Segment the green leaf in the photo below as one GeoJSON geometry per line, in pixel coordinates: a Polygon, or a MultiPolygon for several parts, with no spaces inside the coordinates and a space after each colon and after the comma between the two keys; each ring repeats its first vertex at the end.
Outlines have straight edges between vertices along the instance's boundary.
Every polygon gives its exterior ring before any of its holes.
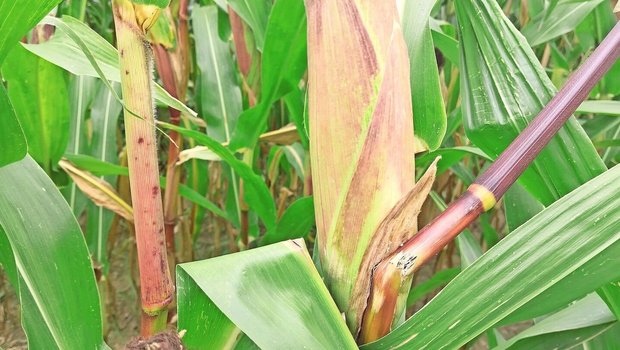
{"type": "Polygon", "coordinates": [[[437,157],[441,157],[437,164],[437,174],[441,174],[460,161],[466,156],[471,155],[477,156],[483,159],[491,160],[489,159],[491,158],[478,148],[469,146],[456,146],[458,147],[445,148],[441,148],[434,151],[422,154],[416,158],[416,166],[421,167],[428,167],[437,157]]]}
{"type": "Polygon", "coordinates": [[[275,3],[271,12],[267,26],[261,66],[261,95],[259,103],[254,107],[243,112],[240,117],[238,125],[234,132],[230,146],[233,151],[242,148],[253,148],[259,137],[266,127],[270,107],[275,101],[295,88],[306,70],[307,64],[306,52],[307,48],[306,35],[306,21],[304,4],[302,0],[280,0],[275,3]]]}
{"type": "Polygon", "coordinates": [[[557,310],[568,305],[575,300],[583,297],[598,288],[605,286],[608,282],[620,280],[620,271],[616,268],[620,262],[620,241],[615,243],[587,262],[579,269],[572,272],[567,276],[512,313],[501,321],[500,324],[504,325],[526,320],[544,315],[557,310]]]}
{"type": "MultiPolygon", "coordinates": [[[[474,143],[488,154],[495,157],[520,133],[557,91],[548,78],[538,60],[524,39],[505,16],[497,3],[478,0],[465,0],[457,3],[456,10],[461,31],[463,84],[462,88],[464,125],[468,136],[474,143]],[[499,36],[506,40],[495,40],[499,36]]],[[[587,136],[575,118],[571,117],[520,178],[520,184],[542,204],[547,205],[604,171],[606,167],[587,136]]],[[[602,296],[612,305],[617,304],[606,296],[610,293],[617,294],[618,285],[612,284],[605,286],[598,284],[602,296]]],[[[553,297],[548,305],[564,306],[555,303],[569,295],[577,297],[584,295],[565,293],[553,297]]],[[[534,302],[537,310],[543,305],[534,302]]],[[[560,289],[553,292],[560,293],[560,289]]],[[[605,282],[616,281],[612,279],[605,282]]]]}
{"type": "MultiPolygon", "coordinates": [[[[92,108],[90,113],[92,124],[92,137],[89,154],[103,162],[118,163],[117,146],[117,130],[118,118],[123,107],[115,100],[113,95],[104,84],[98,83],[99,87],[92,104],[92,108]]],[[[113,218],[114,218],[114,213],[106,209],[91,202],[88,206],[86,233],[87,241],[91,252],[95,260],[103,265],[103,270],[106,274],[108,267],[107,252],[107,246],[108,236],[113,218]]],[[[101,179],[113,186],[116,184],[116,176],[101,176],[101,179]]],[[[112,85],[120,91],[120,84],[117,83],[112,85]]]]}
{"type": "Polygon", "coordinates": [[[534,17],[531,22],[522,29],[523,34],[529,43],[533,46],[539,45],[549,41],[561,35],[569,32],[575,29],[580,22],[596,7],[605,0],[584,0],[580,1],[570,0],[559,0],[556,6],[549,8],[548,12],[543,12],[534,17]]]}
{"type": "MultiPolygon", "coordinates": [[[[362,347],[363,349],[434,348],[457,348],[471,340],[526,303],[574,271],[585,269],[588,262],[607,253],[607,249],[618,245],[620,238],[620,182],[616,181],[620,173],[620,167],[614,167],[556,202],[513,232],[488,251],[460,274],[437,296],[421,310],[399,327],[378,341],[362,347]]],[[[563,287],[566,294],[572,293],[570,288],[563,287]]]]}
{"type": "Polygon", "coordinates": [[[504,197],[504,203],[506,222],[510,233],[517,228],[544,209],[544,206],[534,198],[520,185],[516,183],[507,191],[504,197]]]}
{"type": "MultiPolygon", "coordinates": [[[[557,332],[544,334],[523,339],[508,349],[513,350],[537,350],[560,349],[583,349],[592,350],[596,349],[587,345],[588,341],[601,336],[614,328],[617,322],[613,322],[605,324],[557,332]]],[[[610,349],[609,347],[598,348],[602,350],[610,349]]],[[[616,343],[611,343],[615,345],[616,343]]]]}
{"type": "MultiPolygon", "coordinates": [[[[48,41],[41,44],[23,44],[28,50],[46,60],[76,75],[84,75],[101,78],[99,73],[91,63],[91,59],[95,61],[106,80],[120,82],[120,77],[118,53],[116,49],[96,32],[80,21],[69,16],[65,16],[61,19],[53,18],[47,18],[48,24],[57,26],[60,30],[48,41]],[[88,50],[85,54],[84,47],[88,50]]],[[[166,92],[160,85],[154,84],[155,99],[159,102],[195,117],[196,113],[166,92]]]]}
{"type": "Polygon", "coordinates": [[[18,274],[11,246],[7,236],[3,229],[0,223],[0,266],[8,278],[13,287],[18,291],[18,274]]]}
{"type": "Polygon", "coordinates": [[[13,106],[10,101],[6,90],[3,84],[0,84],[0,149],[3,149],[0,153],[0,167],[22,159],[27,154],[27,145],[25,136],[17,118],[13,106]]]}
{"type": "Polygon", "coordinates": [[[613,116],[620,116],[620,101],[591,100],[583,102],[577,109],[576,113],[591,114],[595,114],[613,116]]]}
{"type": "MultiPolygon", "coordinates": [[[[465,0],[455,3],[461,32],[462,70],[461,90],[464,125],[468,138],[478,147],[495,159],[530,122],[557,92],[534,54],[523,37],[504,15],[502,10],[495,1],[465,0]]],[[[542,204],[547,205],[604,171],[606,168],[588,137],[574,117],[571,117],[518,180],[542,204]]]]}
{"type": "Polygon", "coordinates": [[[402,17],[403,33],[408,49],[410,61],[410,79],[414,121],[414,132],[418,140],[423,143],[424,149],[433,150],[437,149],[441,144],[446,131],[447,120],[439,78],[437,64],[429,22],[429,17],[436,0],[426,0],[422,1],[406,1],[402,17]]]}
{"type": "Polygon", "coordinates": [[[179,127],[166,123],[160,123],[161,126],[176,131],[182,135],[193,139],[199,144],[207,147],[220,157],[223,161],[227,163],[244,182],[245,186],[244,199],[252,210],[254,210],[264,223],[268,231],[274,228],[276,219],[275,203],[269,191],[262,178],[256,174],[248,165],[238,159],[225,147],[205,134],[192,130],[179,127]]]}
{"type": "Polygon", "coordinates": [[[2,74],[7,83],[7,91],[27,140],[29,153],[49,173],[63,154],[69,138],[69,96],[65,74],[61,69],[29,52],[20,46],[13,49],[6,59],[2,67],[2,74]]]}
{"type": "Polygon", "coordinates": [[[606,331],[599,335],[591,339],[589,339],[584,343],[583,350],[603,350],[614,349],[620,342],[620,323],[616,322],[613,326],[606,331]]]}
{"type": "MultiPolygon", "coordinates": [[[[88,147],[88,143],[86,119],[86,115],[95,92],[95,87],[96,79],[91,77],[83,76],[72,76],[69,84],[70,110],[71,108],[70,121],[69,140],[64,154],[74,154],[87,153],[88,147]]],[[[80,216],[88,200],[72,180],[70,185],[61,190],[66,198],[76,217],[80,216]]],[[[95,133],[98,130],[94,128],[95,133]]]]}
{"type": "Polygon", "coordinates": [[[295,239],[305,237],[315,224],[314,207],[313,198],[309,196],[307,197],[303,197],[298,199],[289,206],[284,213],[273,231],[269,231],[263,238],[260,245],[266,245],[291,239],[295,239]]]}
{"type": "Polygon", "coordinates": [[[305,170],[304,164],[306,161],[306,152],[300,143],[295,143],[291,145],[282,146],[282,149],[286,158],[295,170],[299,178],[303,181],[306,175],[305,173],[306,169],[305,170]]]}
{"type": "Polygon", "coordinates": [[[13,1],[3,1],[0,4],[0,18],[2,18],[0,25],[0,61],[1,66],[10,50],[14,48],[20,39],[59,3],[61,0],[37,0],[26,4],[13,1]]]}
{"type": "Polygon", "coordinates": [[[18,273],[19,289],[22,311],[22,322],[29,341],[29,347],[35,349],[102,349],[107,348],[103,341],[101,316],[98,293],[88,251],[80,228],[65,200],[41,168],[29,156],[22,160],[0,168],[0,223],[4,229],[12,248],[18,273]]]}
{"type": "Polygon", "coordinates": [[[271,1],[267,0],[228,0],[229,5],[249,26],[252,30],[257,49],[262,52],[264,43],[268,20],[271,8],[271,1]]]}
{"type": "Polygon", "coordinates": [[[238,117],[242,110],[241,91],[237,83],[235,67],[228,43],[219,39],[217,32],[217,9],[215,5],[200,7],[193,10],[191,19],[194,31],[196,50],[196,60],[199,71],[199,100],[201,108],[201,113],[207,125],[207,135],[220,142],[229,142],[232,134],[236,126],[238,117]]]}
{"type": "MultiPolygon", "coordinates": [[[[220,39],[217,33],[218,25],[218,9],[214,4],[206,7],[199,7],[192,12],[192,22],[196,46],[196,59],[199,72],[199,102],[201,113],[207,125],[207,135],[220,142],[230,142],[232,134],[236,127],[237,121],[242,110],[242,102],[241,91],[237,83],[237,78],[234,64],[228,43],[220,39]]],[[[235,218],[234,222],[238,225],[241,219],[241,211],[239,201],[239,180],[231,169],[225,167],[226,176],[230,184],[229,189],[232,193],[230,202],[234,208],[230,217],[235,218]]]]}
{"type": "Polygon", "coordinates": [[[234,329],[234,324],[249,337],[258,347],[268,349],[358,349],[334,302],[314,266],[302,241],[287,241],[268,246],[206,260],[178,265],[177,271],[179,331],[187,329],[182,341],[191,349],[213,349],[222,344],[234,344],[239,331],[234,329]]]}
{"type": "Polygon", "coordinates": [[[447,284],[460,273],[461,269],[459,268],[450,268],[443,270],[436,273],[428,280],[420,284],[415,285],[410,291],[407,300],[407,307],[411,307],[423,298],[429,293],[447,284]]]}
{"type": "Polygon", "coordinates": [[[165,8],[169,5],[170,1],[171,0],[131,0],[133,3],[138,4],[150,5],[154,5],[160,8],[165,8]]]}
{"type": "MultiPolygon", "coordinates": [[[[574,31],[578,39],[580,47],[576,51],[580,53],[585,52],[600,44],[605,37],[611,30],[617,22],[617,18],[614,14],[612,2],[604,1],[594,9],[581,23],[574,31]]],[[[591,93],[591,96],[604,95],[616,95],[620,94],[620,79],[616,79],[620,74],[620,61],[617,61],[612,67],[606,75],[600,80],[598,84],[591,93]]]]}
{"type": "Polygon", "coordinates": [[[526,347],[523,340],[530,338],[535,337],[535,349],[544,349],[559,348],[558,345],[563,345],[565,349],[567,346],[582,343],[584,338],[575,336],[575,333],[583,333],[583,328],[597,326],[604,326],[588,329],[586,333],[591,333],[596,334],[609,327],[616,319],[604,302],[596,294],[592,294],[568,307],[553,314],[516,335],[508,341],[497,346],[492,350],[519,349],[533,349],[530,341],[526,347]],[[562,334],[551,334],[560,332],[562,334]]]}
{"type": "Polygon", "coordinates": [[[301,143],[304,149],[309,149],[309,137],[307,120],[308,116],[306,108],[306,96],[304,96],[299,88],[295,88],[283,98],[289,112],[289,117],[295,126],[300,138],[301,143]]]}
{"type": "Polygon", "coordinates": [[[457,40],[450,36],[445,33],[439,29],[438,30],[432,29],[432,37],[434,45],[443,53],[443,55],[455,65],[458,65],[460,61],[459,44],[457,40]]]}

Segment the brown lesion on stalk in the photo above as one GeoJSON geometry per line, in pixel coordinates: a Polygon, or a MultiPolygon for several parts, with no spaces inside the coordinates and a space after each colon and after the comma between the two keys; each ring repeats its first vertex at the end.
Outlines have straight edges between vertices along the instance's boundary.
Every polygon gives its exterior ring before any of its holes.
{"type": "MultiPolygon", "coordinates": [[[[387,266],[383,267],[379,263],[401,244],[400,243],[411,237],[417,229],[417,217],[434,181],[436,172],[436,165],[439,159],[436,159],[414,187],[397,203],[381,222],[374,234],[362,261],[352,296],[351,308],[357,308],[364,317],[360,317],[359,338],[360,343],[366,343],[377,333],[390,330],[402,280],[390,280],[385,278],[387,266]],[[392,307],[377,307],[377,296],[371,293],[371,289],[389,293],[381,296],[381,303],[393,303],[392,307]],[[392,286],[392,295],[384,288],[388,285],[392,286]],[[377,310],[385,311],[379,314],[377,310]],[[366,304],[362,304],[365,300],[366,304]]],[[[402,259],[399,263],[393,264],[395,269],[409,268],[416,260],[415,256],[408,259],[402,259]]]]}
{"type": "Polygon", "coordinates": [[[425,263],[435,255],[483,212],[489,209],[490,202],[486,192],[477,187],[471,187],[434,220],[411,239],[383,260],[373,271],[368,305],[365,310],[359,340],[361,344],[376,340],[389,333],[391,329],[392,319],[396,311],[396,303],[402,283],[410,283],[409,278],[425,263]]]}

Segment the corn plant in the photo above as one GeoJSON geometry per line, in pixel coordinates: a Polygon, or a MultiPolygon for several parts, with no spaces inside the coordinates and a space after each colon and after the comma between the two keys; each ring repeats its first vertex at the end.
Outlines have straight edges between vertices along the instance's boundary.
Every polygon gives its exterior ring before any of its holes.
{"type": "Polygon", "coordinates": [[[382,1],[346,0],[30,0],[26,6],[0,2],[0,242],[0,347],[43,349],[301,349],[614,349],[620,341],[620,268],[620,189],[619,178],[620,94],[620,29],[612,0],[534,0],[382,1]]]}

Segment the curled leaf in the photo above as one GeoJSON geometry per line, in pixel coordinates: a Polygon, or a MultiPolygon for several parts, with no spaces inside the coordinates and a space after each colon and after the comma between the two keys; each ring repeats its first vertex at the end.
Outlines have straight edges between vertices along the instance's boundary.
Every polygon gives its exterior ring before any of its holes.
{"type": "Polygon", "coordinates": [[[93,175],[87,171],[81,170],[65,159],[63,159],[58,163],[72,179],[84,194],[86,194],[96,205],[104,207],[116,213],[131,222],[133,222],[133,210],[131,206],[125,202],[111,185],[105,181],[93,175]]]}

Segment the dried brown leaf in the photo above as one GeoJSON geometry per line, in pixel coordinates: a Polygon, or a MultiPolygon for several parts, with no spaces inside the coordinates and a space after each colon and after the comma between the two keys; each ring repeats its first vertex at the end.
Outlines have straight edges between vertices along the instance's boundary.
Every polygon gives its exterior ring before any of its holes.
{"type": "Polygon", "coordinates": [[[116,213],[131,222],[133,222],[133,210],[130,205],[125,202],[111,185],[105,181],[91,174],[90,172],[79,169],[67,160],[63,159],[58,163],[72,179],[82,192],[92,200],[96,205],[104,207],[116,213]]]}

